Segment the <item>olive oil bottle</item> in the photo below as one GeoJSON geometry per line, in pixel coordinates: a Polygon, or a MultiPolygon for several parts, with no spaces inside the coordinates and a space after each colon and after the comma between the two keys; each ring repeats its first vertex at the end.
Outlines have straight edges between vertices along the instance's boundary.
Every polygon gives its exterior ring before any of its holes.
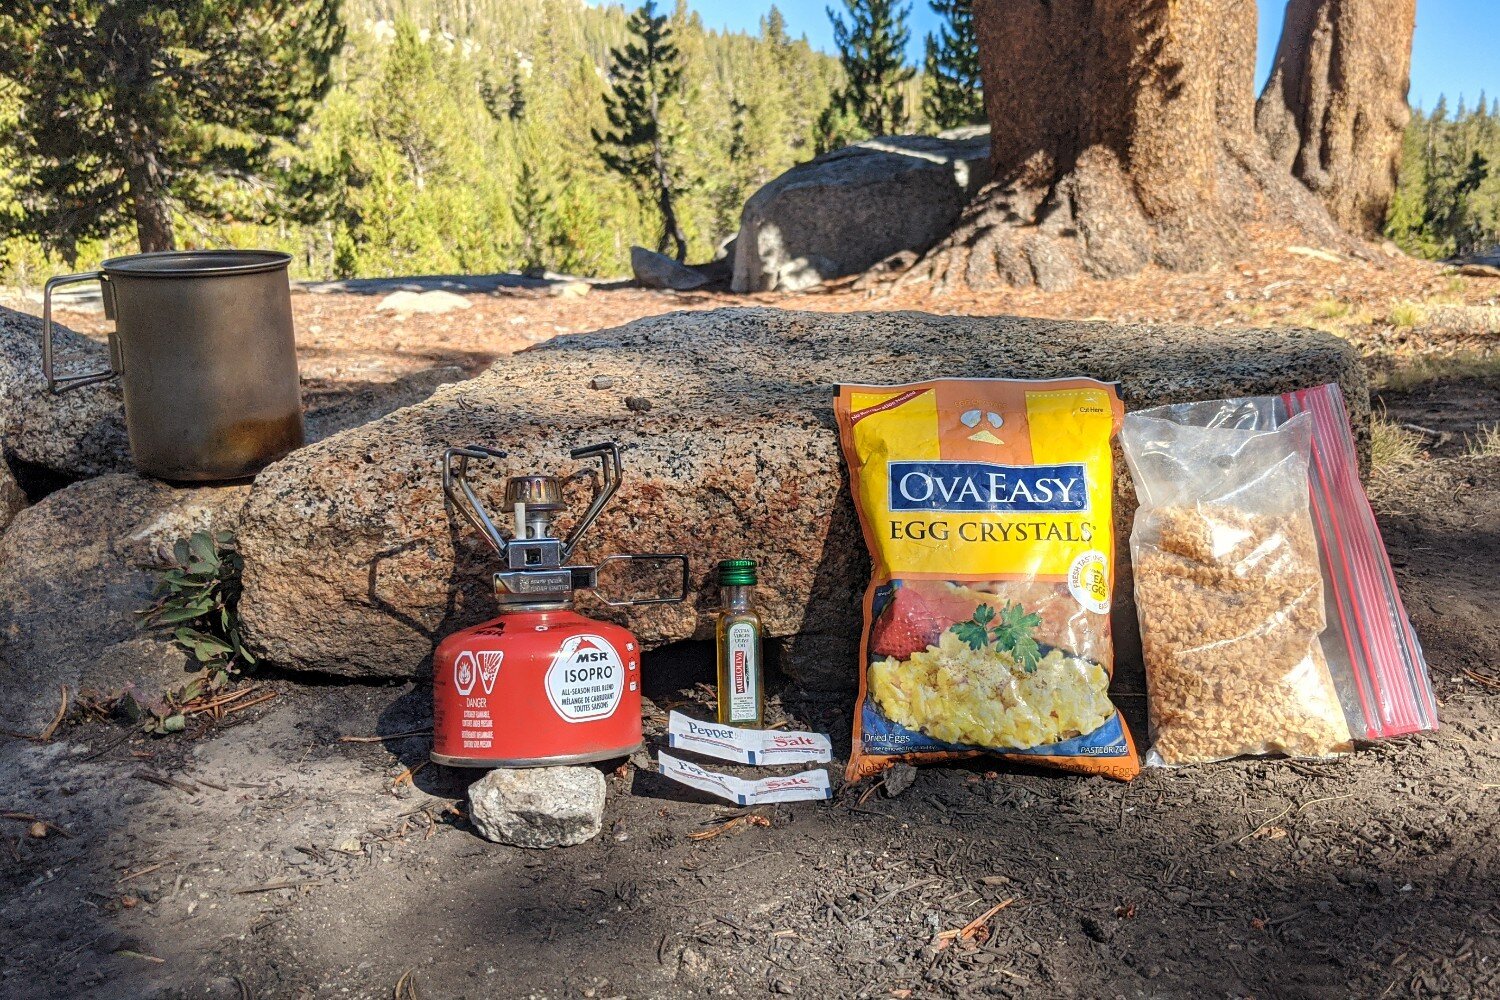
{"type": "Polygon", "coordinates": [[[731,559],[718,563],[718,581],[721,597],[721,608],[716,622],[718,687],[717,720],[721,723],[753,728],[762,727],[764,707],[762,644],[762,625],[754,606],[753,589],[757,581],[755,560],[731,559]]]}

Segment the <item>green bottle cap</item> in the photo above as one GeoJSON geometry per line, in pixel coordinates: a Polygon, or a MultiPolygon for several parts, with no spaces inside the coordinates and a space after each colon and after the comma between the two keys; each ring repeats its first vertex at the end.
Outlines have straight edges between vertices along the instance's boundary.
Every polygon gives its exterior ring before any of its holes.
{"type": "Polygon", "coordinates": [[[755,560],[747,559],[726,559],[718,562],[718,582],[720,586],[755,585],[757,581],[756,570],[757,564],[755,560]]]}

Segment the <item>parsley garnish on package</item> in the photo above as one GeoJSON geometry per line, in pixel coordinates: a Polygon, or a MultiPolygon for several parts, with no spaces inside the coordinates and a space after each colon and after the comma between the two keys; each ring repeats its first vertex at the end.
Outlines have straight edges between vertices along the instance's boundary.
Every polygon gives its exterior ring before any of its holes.
{"type": "Polygon", "coordinates": [[[1043,620],[1036,613],[1026,614],[1022,605],[1007,603],[1000,609],[998,624],[994,608],[987,604],[979,604],[970,620],[952,626],[952,631],[972,649],[982,652],[988,645],[998,651],[1011,653],[1017,662],[1029,673],[1034,673],[1041,658],[1040,647],[1031,633],[1043,620]]]}

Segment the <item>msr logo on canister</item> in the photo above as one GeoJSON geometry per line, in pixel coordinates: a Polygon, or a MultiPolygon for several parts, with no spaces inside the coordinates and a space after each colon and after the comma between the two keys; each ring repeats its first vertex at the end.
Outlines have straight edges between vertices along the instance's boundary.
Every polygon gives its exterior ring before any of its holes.
{"type": "Polygon", "coordinates": [[[555,656],[545,678],[546,691],[551,705],[560,717],[569,722],[583,722],[610,716],[619,704],[624,690],[625,670],[619,652],[607,641],[596,634],[573,635],[564,641],[555,656]]]}

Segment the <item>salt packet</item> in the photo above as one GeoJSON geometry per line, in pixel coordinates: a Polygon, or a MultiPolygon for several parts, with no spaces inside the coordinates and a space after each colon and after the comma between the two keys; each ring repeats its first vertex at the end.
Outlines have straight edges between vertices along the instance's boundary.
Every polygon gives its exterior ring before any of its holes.
{"type": "Polygon", "coordinates": [[[831,799],[832,793],[827,772],[819,768],[787,776],[774,776],[752,781],[702,768],[695,764],[674,758],[664,752],[658,754],[660,773],[673,780],[742,806],[776,802],[831,799]]]}
{"type": "Polygon", "coordinates": [[[824,763],[831,761],[831,742],[825,734],[748,729],[697,720],[673,710],[669,715],[668,737],[670,746],[733,762],[760,766],[793,763],[824,763]]]}

